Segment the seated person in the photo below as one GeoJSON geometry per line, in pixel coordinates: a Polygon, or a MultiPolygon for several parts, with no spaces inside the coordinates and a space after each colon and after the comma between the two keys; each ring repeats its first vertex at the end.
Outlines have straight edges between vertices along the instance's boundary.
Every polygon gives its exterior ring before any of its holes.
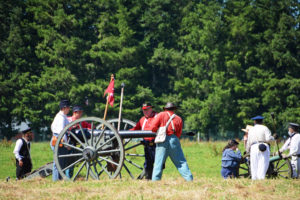
{"type": "Polygon", "coordinates": [[[238,175],[239,162],[240,162],[242,158],[241,153],[237,148],[239,143],[238,142],[234,140],[230,140],[223,150],[222,161],[222,165],[221,174],[225,180],[226,179],[229,177],[232,178],[239,176],[238,175]]]}

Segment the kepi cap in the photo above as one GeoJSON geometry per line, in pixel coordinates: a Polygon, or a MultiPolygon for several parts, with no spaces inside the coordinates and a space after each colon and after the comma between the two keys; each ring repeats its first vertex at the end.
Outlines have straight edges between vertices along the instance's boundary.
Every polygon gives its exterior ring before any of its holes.
{"type": "Polygon", "coordinates": [[[70,107],[70,103],[69,100],[68,100],[65,99],[61,100],[59,105],[61,110],[63,108],[66,107],[70,107]]]}
{"type": "Polygon", "coordinates": [[[298,130],[299,126],[299,124],[295,123],[289,123],[289,128],[293,128],[294,130],[298,130]]]}
{"type": "Polygon", "coordinates": [[[263,120],[265,118],[262,116],[256,116],[252,118],[250,119],[252,120],[263,120]]]}
{"type": "Polygon", "coordinates": [[[77,105],[76,105],[74,106],[73,107],[73,112],[82,111],[83,110],[81,106],[77,105]]]}
{"type": "Polygon", "coordinates": [[[28,128],[26,129],[22,131],[21,130],[22,134],[25,134],[29,132],[33,132],[31,130],[31,128],[28,128]]]}
{"type": "Polygon", "coordinates": [[[146,109],[154,107],[150,104],[152,103],[143,103],[142,106],[142,110],[146,110],[146,109]]]}

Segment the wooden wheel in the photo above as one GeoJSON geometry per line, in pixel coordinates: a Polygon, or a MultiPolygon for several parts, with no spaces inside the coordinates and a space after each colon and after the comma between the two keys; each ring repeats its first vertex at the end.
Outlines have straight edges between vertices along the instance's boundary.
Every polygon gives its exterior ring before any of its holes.
{"type": "Polygon", "coordinates": [[[245,154],[247,155],[243,156],[242,162],[240,163],[238,171],[238,177],[248,178],[252,177],[250,175],[250,158],[249,154],[245,154]]]}
{"type": "Polygon", "coordinates": [[[292,167],[290,162],[288,158],[283,158],[280,156],[275,156],[270,158],[270,162],[269,167],[267,173],[267,178],[276,178],[274,179],[281,178],[288,179],[292,177],[292,167]]]}
{"type": "Polygon", "coordinates": [[[54,160],[60,174],[65,181],[70,179],[66,176],[66,172],[74,168],[73,177],[72,175],[71,180],[83,179],[87,180],[91,177],[94,179],[98,179],[106,177],[115,178],[119,175],[124,161],[124,150],[122,140],[117,131],[111,124],[99,118],[93,117],[89,117],[85,118],[82,118],[72,122],[65,127],[58,137],[54,152],[54,160]],[[88,130],[82,127],[82,122],[90,123],[92,128],[88,130]]]}
{"type": "MultiPolygon", "coordinates": [[[[144,164],[145,158],[143,145],[142,140],[144,139],[140,138],[128,138],[130,139],[125,139],[123,140],[125,155],[123,166],[124,166],[120,174],[120,177],[130,177],[133,179],[137,179],[135,178],[142,179],[145,175],[144,168],[144,164]]],[[[135,127],[136,123],[130,120],[124,119],[122,119],[121,122],[120,126],[120,130],[128,130],[134,127],[135,127]]],[[[116,128],[118,127],[118,119],[112,119],[107,121],[110,123],[116,128]]]]}

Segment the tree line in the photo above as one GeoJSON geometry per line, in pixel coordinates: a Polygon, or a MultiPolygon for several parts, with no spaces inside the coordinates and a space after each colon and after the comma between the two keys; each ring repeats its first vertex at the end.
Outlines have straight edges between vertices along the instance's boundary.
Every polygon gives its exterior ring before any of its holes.
{"type": "MultiPolygon", "coordinates": [[[[221,139],[241,136],[240,129],[253,122],[249,119],[256,115],[266,116],[265,123],[272,129],[273,123],[270,113],[274,112],[277,131],[280,135],[285,135],[287,122],[300,122],[300,63],[299,0],[293,0],[163,0],[96,0],[92,1],[76,0],[11,0],[0,2],[0,92],[1,96],[0,113],[0,128],[2,137],[10,138],[14,136],[13,125],[25,121],[38,133],[42,132],[41,128],[49,127],[58,109],[59,100],[66,97],[74,104],[84,105],[85,115],[103,117],[105,106],[104,91],[109,83],[111,73],[115,75],[115,106],[108,110],[108,118],[118,118],[121,83],[125,83],[125,89],[123,107],[123,117],[135,121],[141,117],[140,105],[145,101],[154,103],[156,111],[161,111],[164,104],[168,101],[172,101],[181,106],[177,113],[183,117],[185,131],[191,130],[203,133],[206,139],[221,139]],[[89,105],[84,104],[85,99],[89,99],[89,105]]],[[[50,134],[49,128],[43,134],[50,134]]]]}

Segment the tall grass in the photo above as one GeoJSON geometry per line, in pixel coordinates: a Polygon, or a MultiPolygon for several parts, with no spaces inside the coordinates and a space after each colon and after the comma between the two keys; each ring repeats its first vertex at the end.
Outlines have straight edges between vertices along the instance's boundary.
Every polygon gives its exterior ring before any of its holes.
{"type": "MultiPolygon", "coordinates": [[[[248,179],[243,179],[223,180],[220,175],[221,156],[222,150],[227,142],[199,142],[181,141],[183,150],[191,170],[194,176],[194,182],[185,182],[169,159],[167,160],[165,169],[163,175],[162,181],[155,182],[142,180],[122,179],[117,179],[111,180],[107,179],[98,181],[91,180],[87,181],[65,182],[66,181],[52,182],[50,177],[46,179],[39,178],[32,180],[15,181],[15,163],[13,153],[14,145],[0,145],[0,199],[170,199],[174,200],[189,199],[299,199],[300,195],[300,180],[288,179],[290,180],[272,180],[252,181],[248,179]],[[12,176],[9,182],[4,181],[7,176],[12,176]]],[[[32,143],[32,156],[34,169],[38,168],[48,162],[52,161],[53,156],[48,143],[32,143]]]]}

